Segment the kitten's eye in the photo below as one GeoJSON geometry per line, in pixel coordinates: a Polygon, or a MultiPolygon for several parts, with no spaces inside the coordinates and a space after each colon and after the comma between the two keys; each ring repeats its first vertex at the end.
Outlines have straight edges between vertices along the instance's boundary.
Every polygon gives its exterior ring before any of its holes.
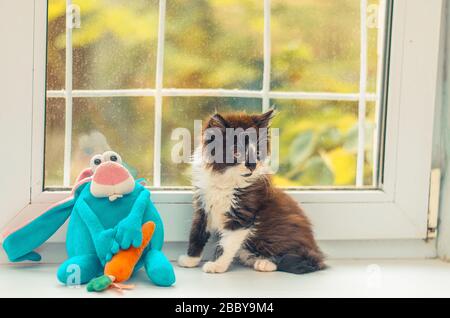
{"type": "Polygon", "coordinates": [[[98,154],[93,157],[92,157],[90,162],[90,166],[93,171],[95,171],[95,170],[103,161],[102,155],[98,154]]]}
{"type": "Polygon", "coordinates": [[[113,155],[111,157],[110,155],[110,160],[113,161],[117,161],[117,156],[113,155]]]}

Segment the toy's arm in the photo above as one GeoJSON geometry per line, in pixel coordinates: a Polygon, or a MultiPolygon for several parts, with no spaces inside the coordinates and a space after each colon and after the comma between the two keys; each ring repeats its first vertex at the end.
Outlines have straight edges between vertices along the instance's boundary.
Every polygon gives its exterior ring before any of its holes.
{"type": "Polygon", "coordinates": [[[152,249],[154,249],[161,250],[163,245],[164,239],[164,225],[161,218],[159,213],[153,203],[150,201],[149,205],[150,207],[150,220],[154,222],[156,226],[155,229],[151,242],[152,249]]]}
{"type": "Polygon", "coordinates": [[[117,229],[116,240],[122,249],[127,249],[131,246],[138,248],[142,243],[142,232],[141,228],[142,226],[144,213],[147,206],[150,201],[150,193],[145,189],[140,192],[128,216],[118,224],[117,229]]]}
{"type": "MultiPolygon", "coordinates": [[[[147,205],[150,199],[150,194],[147,189],[143,189],[136,200],[128,217],[140,220],[142,223],[143,216],[147,205]]],[[[141,229],[141,224],[139,226],[141,229]]]]}
{"type": "Polygon", "coordinates": [[[91,237],[95,237],[99,235],[104,229],[103,225],[100,222],[98,218],[86,202],[82,199],[81,198],[78,206],[79,212],[80,217],[87,227],[91,235],[91,237]]]}
{"type": "Polygon", "coordinates": [[[87,227],[92,237],[97,254],[103,264],[111,259],[113,255],[119,251],[119,247],[114,238],[117,231],[113,229],[109,229],[105,230],[103,226],[95,214],[86,202],[82,198],[77,206],[80,217],[87,227]]]}

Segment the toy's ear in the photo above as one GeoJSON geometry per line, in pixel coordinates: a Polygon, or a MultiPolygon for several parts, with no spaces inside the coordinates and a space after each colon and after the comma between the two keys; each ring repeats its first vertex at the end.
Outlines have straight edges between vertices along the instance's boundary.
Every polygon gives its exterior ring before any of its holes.
{"type": "Polygon", "coordinates": [[[93,176],[93,170],[90,168],[86,168],[80,173],[75,182],[75,184],[77,184],[82,180],[93,176]]]}
{"type": "Polygon", "coordinates": [[[53,205],[30,220],[30,215],[25,216],[26,220],[17,218],[12,222],[17,222],[17,227],[7,229],[2,235],[4,236],[3,247],[10,261],[15,262],[28,261],[41,261],[41,256],[34,250],[45,242],[64,224],[69,217],[75,204],[75,197],[71,196],[53,205]]]}

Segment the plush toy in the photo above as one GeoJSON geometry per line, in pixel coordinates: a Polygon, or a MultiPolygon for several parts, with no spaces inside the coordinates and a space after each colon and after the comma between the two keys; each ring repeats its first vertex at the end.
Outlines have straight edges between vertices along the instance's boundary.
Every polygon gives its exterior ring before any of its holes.
{"type": "Polygon", "coordinates": [[[123,164],[119,155],[111,150],[100,155],[94,156],[91,160],[90,168],[85,169],[78,178],[69,198],[53,206],[26,225],[12,232],[4,239],[3,246],[11,262],[18,262],[27,260],[38,261],[42,258],[34,250],[51,237],[65,222],[70,217],[66,240],[68,259],[58,268],[57,277],[61,283],[68,284],[75,271],[79,274],[79,283],[84,284],[100,276],[103,280],[120,281],[117,268],[126,271],[125,278],[143,266],[150,280],[155,284],[161,286],[171,286],[176,281],[172,265],[161,251],[164,233],[162,220],[150,199],[150,193],[139,181],[135,181],[123,164]],[[151,228],[144,240],[142,226],[148,223],[151,228]]]}

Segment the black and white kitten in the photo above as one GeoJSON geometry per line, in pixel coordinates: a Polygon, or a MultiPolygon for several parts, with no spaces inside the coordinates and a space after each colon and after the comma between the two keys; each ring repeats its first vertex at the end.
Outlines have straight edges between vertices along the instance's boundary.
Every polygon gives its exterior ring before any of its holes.
{"type": "MultiPolygon", "coordinates": [[[[250,115],[245,113],[215,114],[208,121],[205,127],[201,145],[194,154],[193,183],[195,188],[194,201],[194,213],[187,254],[179,257],[178,264],[183,267],[195,267],[199,265],[204,247],[211,234],[218,233],[219,239],[215,259],[204,264],[202,269],[208,273],[224,273],[235,259],[244,265],[252,267],[256,270],[268,272],[277,270],[301,274],[324,269],[323,256],[315,241],[310,223],[300,207],[290,196],[273,186],[264,154],[260,153],[262,135],[257,133],[257,142],[246,139],[243,153],[235,144],[236,139],[226,135],[227,128],[246,130],[253,127],[257,132],[268,127],[273,114],[272,110],[263,114],[250,115]],[[206,152],[213,138],[207,138],[205,133],[209,128],[222,131],[224,157],[222,162],[214,162],[206,152]],[[234,161],[225,160],[227,150],[234,152],[234,161]],[[256,160],[249,160],[252,154],[256,160]]],[[[266,135],[264,142],[270,143],[266,135]]]]}

